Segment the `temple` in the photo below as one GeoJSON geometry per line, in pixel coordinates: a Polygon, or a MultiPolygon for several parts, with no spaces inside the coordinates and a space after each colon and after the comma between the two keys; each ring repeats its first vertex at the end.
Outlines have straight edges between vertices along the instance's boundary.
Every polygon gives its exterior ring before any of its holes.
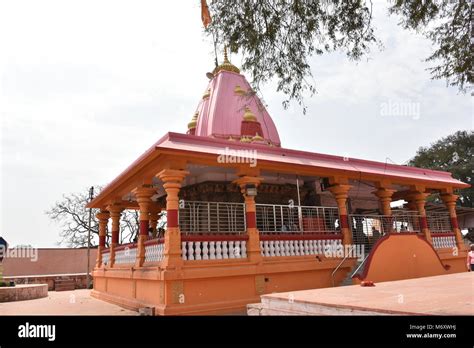
{"type": "Polygon", "coordinates": [[[215,68],[195,112],[190,119],[186,133],[167,133],[111,182],[87,206],[99,209],[99,243],[92,296],[133,309],[152,308],[155,315],[180,315],[234,313],[244,312],[247,305],[259,301],[262,294],[362,283],[368,280],[375,282],[431,276],[465,271],[466,252],[456,214],[456,190],[470,186],[451,177],[451,173],[283,148],[277,128],[266,109],[243,75],[225,56],[222,64],[215,68]],[[126,209],[138,210],[140,219],[139,236],[135,244],[118,245],[121,213],[126,209]],[[445,211],[432,213],[426,210],[425,203],[430,196],[438,196],[445,204],[445,211]],[[156,231],[160,216],[167,217],[164,235],[156,231]],[[407,203],[403,208],[392,208],[391,202],[404,199],[407,203]]]}

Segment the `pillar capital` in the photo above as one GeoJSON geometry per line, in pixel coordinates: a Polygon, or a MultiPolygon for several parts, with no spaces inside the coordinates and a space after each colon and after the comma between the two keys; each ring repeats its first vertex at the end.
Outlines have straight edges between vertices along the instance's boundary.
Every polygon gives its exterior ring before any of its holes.
{"type": "Polygon", "coordinates": [[[430,195],[430,193],[427,193],[423,191],[411,191],[407,193],[405,198],[408,202],[410,206],[416,205],[418,210],[421,215],[425,215],[425,206],[426,200],[430,195]]]}
{"type": "Polygon", "coordinates": [[[345,184],[335,184],[331,186],[328,189],[333,195],[338,203],[338,206],[344,205],[345,206],[347,198],[348,198],[348,193],[352,187],[351,185],[345,184]]]}
{"type": "Polygon", "coordinates": [[[181,183],[188,174],[189,176],[189,171],[176,169],[165,169],[161,171],[156,175],[156,176],[160,179],[166,184],[167,183],[181,183]]]}
{"type": "Polygon", "coordinates": [[[109,211],[103,210],[102,210],[96,214],[96,218],[101,222],[107,221],[109,219],[110,215],[109,211]]]}
{"type": "Polygon", "coordinates": [[[379,187],[377,190],[372,192],[373,194],[379,198],[381,205],[383,215],[391,216],[392,214],[390,203],[391,203],[393,194],[397,191],[395,190],[382,187],[379,187]]]}
{"type": "Polygon", "coordinates": [[[450,205],[453,204],[455,205],[459,197],[460,196],[452,193],[442,193],[441,192],[440,197],[446,205],[450,205]]]}
{"type": "Polygon", "coordinates": [[[151,201],[152,196],[156,193],[156,189],[154,188],[150,185],[143,185],[141,186],[136,188],[133,192],[135,194],[137,202],[139,206],[140,216],[140,220],[148,220],[148,216],[150,207],[152,203],[152,199],[151,201]]]}
{"type": "Polygon", "coordinates": [[[142,202],[146,202],[150,201],[152,196],[156,193],[156,189],[151,185],[142,185],[133,190],[134,195],[135,194],[138,204],[142,202]]]}
{"type": "Polygon", "coordinates": [[[257,188],[263,180],[263,178],[262,177],[254,176],[249,176],[245,175],[233,181],[233,183],[239,186],[241,190],[241,193],[245,193],[246,184],[247,185],[255,185],[257,188]]]}
{"type": "Polygon", "coordinates": [[[379,198],[382,199],[391,199],[393,195],[396,191],[395,189],[392,189],[381,187],[375,191],[371,192],[379,198]]]}
{"type": "Polygon", "coordinates": [[[121,202],[113,202],[107,206],[107,209],[110,214],[111,217],[116,216],[116,215],[121,213],[124,209],[124,207],[121,202]]]}

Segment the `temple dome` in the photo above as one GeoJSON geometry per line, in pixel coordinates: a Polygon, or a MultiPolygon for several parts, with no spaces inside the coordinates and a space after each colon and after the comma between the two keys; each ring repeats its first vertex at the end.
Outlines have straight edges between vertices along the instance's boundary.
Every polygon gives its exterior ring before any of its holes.
{"type": "Polygon", "coordinates": [[[262,103],[246,79],[240,72],[238,68],[231,64],[225,55],[223,63],[214,69],[214,75],[206,89],[196,110],[197,120],[195,115],[188,125],[188,133],[195,135],[239,141],[250,143],[257,143],[280,147],[281,143],[275,124],[262,103]]]}

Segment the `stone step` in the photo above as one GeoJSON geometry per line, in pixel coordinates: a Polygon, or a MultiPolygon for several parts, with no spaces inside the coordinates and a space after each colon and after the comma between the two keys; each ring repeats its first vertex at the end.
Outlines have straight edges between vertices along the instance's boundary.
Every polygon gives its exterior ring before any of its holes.
{"type": "Polygon", "coordinates": [[[75,290],[75,281],[73,280],[67,279],[61,280],[63,279],[59,280],[55,280],[55,291],[66,291],[75,290]]]}

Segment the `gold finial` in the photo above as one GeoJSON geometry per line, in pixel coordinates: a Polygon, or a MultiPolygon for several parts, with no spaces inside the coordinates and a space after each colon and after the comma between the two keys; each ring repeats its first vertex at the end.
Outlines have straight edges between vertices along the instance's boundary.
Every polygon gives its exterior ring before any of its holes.
{"type": "Polygon", "coordinates": [[[245,121],[256,122],[257,120],[257,118],[256,117],[248,107],[245,107],[245,112],[243,116],[243,118],[245,121]]]}
{"type": "Polygon", "coordinates": [[[195,128],[196,128],[197,124],[197,121],[199,113],[197,111],[193,116],[192,120],[188,124],[188,130],[195,128]]]}
{"type": "Polygon", "coordinates": [[[224,48],[224,63],[230,63],[228,59],[227,50],[227,45],[225,45],[224,48]]]}
{"type": "Polygon", "coordinates": [[[240,141],[244,143],[248,143],[252,141],[250,137],[244,136],[242,136],[240,140],[240,141]]]}
{"type": "Polygon", "coordinates": [[[241,95],[244,95],[246,93],[241,87],[240,85],[236,85],[234,91],[235,94],[243,96],[241,95]]]}
{"type": "Polygon", "coordinates": [[[224,59],[223,63],[215,68],[213,72],[214,75],[218,73],[220,71],[225,70],[223,71],[228,71],[236,73],[240,73],[240,70],[235,66],[228,60],[227,50],[227,46],[228,45],[224,46],[224,59]]]}
{"type": "Polygon", "coordinates": [[[258,134],[257,132],[254,137],[253,136],[252,141],[262,141],[265,139],[258,134]]]}

